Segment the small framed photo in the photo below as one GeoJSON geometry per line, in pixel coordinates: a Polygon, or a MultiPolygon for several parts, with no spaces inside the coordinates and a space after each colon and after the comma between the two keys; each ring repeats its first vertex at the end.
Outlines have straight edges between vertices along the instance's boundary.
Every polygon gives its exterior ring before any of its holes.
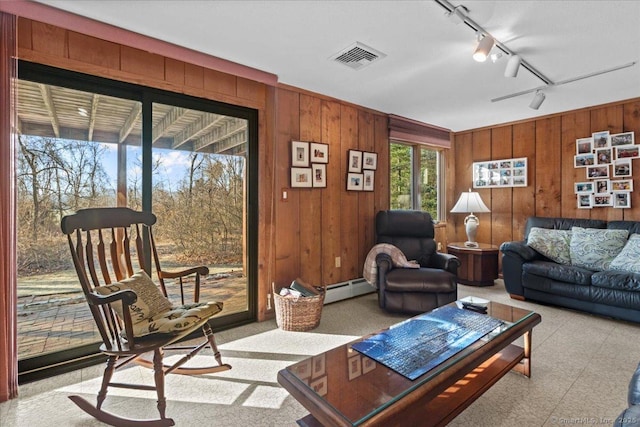
{"type": "Polygon", "coordinates": [[[611,180],[611,191],[615,193],[618,192],[629,192],[633,191],[633,180],[631,179],[626,179],[624,180],[611,180]]]}
{"type": "Polygon", "coordinates": [[[363,191],[374,191],[374,176],[375,172],[372,170],[364,170],[363,173],[363,191]]]}
{"type": "Polygon", "coordinates": [[[310,159],[311,163],[328,163],[329,149],[329,145],[321,143],[310,143],[310,159]]]}
{"type": "Polygon", "coordinates": [[[599,166],[595,165],[597,166],[587,166],[586,171],[587,179],[609,178],[609,167],[608,165],[604,166],[599,166]]]}
{"type": "Polygon", "coordinates": [[[593,207],[608,207],[613,206],[612,195],[610,194],[596,194],[594,195],[593,196],[593,207]]]}
{"type": "Polygon", "coordinates": [[[325,375],[326,369],[326,358],[324,354],[312,357],[312,378],[317,378],[321,376],[325,375]]]}
{"type": "Polygon", "coordinates": [[[313,182],[312,187],[323,188],[327,186],[326,175],[326,164],[312,164],[312,172],[313,182]]]}
{"type": "Polygon", "coordinates": [[[624,145],[631,145],[635,144],[634,137],[634,132],[627,132],[623,133],[614,134],[610,135],[610,143],[612,147],[624,145]]]}
{"type": "Polygon", "coordinates": [[[360,173],[362,170],[362,160],[363,152],[355,150],[349,150],[348,155],[348,172],[360,173]]]}
{"type": "Polygon", "coordinates": [[[580,209],[591,209],[593,206],[592,201],[593,203],[593,196],[590,194],[578,194],[577,201],[577,207],[580,209]]]}
{"type": "Polygon", "coordinates": [[[312,168],[302,168],[293,167],[291,170],[291,188],[297,188],[312,187],[312,168]]]}
{"type": "Polygon", "coordinates": [[[620,193],[616,193],[612,195],[613,203],[613,207],[616,208],[630,208],[631,206],[631,200],[630,193],[628,192],[622,192],[620,193]]]}
{"type": "Polygon", "coordinates": [[[612,154],[612,148],[608,147],[609,148],[597,148],[593,151],[595,152],[596,165],[602,165],[609,164],[613,161],[612,154]]]}
{"type": "Polygon", "coordinates": [[[347,190],[356,191],[363,191],[363,174],[359,173],[348,173],[347,176],[347,190]]]}
{"type": "Polygon", "coordinates": [[[594,181],[595,185],[595,191],[593,192],[600,194],[605,193],[609,193],[611,192],[610,187],[610,180],[606,179],[602,180],[596,180],[594,181]]]}
{"type": "Polygon", "coordinates": [[[576,154],[583,154],[592,153],[593,149],[593,139],[591,138],[582,138],[576,140],[576,154]]]}
{"type": "Polygon", "coordinates": [[[376,367],[376,362],[372,359],[368,357],[364,356],[363,355],[362,366],[362,370],[363,374],[365,374],[375,369],[376,367]]]}
{"type": "Polygon", "coordinates": [[[584,154],[579,154],[574,156],[574,166],[575,168],[591,166],[595,164],[595,154],[593,153],[586,153],[584,154]]]}
{"type": "Polygon", "coordinates": [[[617,159],[627,159],[640,158],[640,145],[627,145],[623,146],[615,146],[616,156],[617,159]]]}
{"type": "Polygon", "coordinates": [[[362,164],[363,169],[374,170],[378,169],[377,168],[377,153],[369,152],[363,152],[363,166],[362,164]]]}
{"type": "Polygon", "coordinates": [[[291,145],[292,153],[291,163],[292,167],[309,167],[309,142],[292,141],[291,145]]]}
{"type": "Polygon", "coordinates": [[[349,382],[356,378],[362,376],[362,363],[361,356],[357,355],[348,359],[348,376],[349,382]]]}
{"type": "Polygon", "coordinates": [[[615,160],[613,166],[613,177],[627,177],[632,176],[632,166],[631,159],[623,159],[619,160],[615,160]]]}
{"type": "Polygon", "coordinates": [[[581,182],[575,183],[575,193],[578,194],[591,194],[595,192],[594,189],[594,181],[589,181],[591,182],[581,182]]]}
{"type": "Polygon", "coordinates": [[[328,389],[328,385],[327,376],[325,375],[309,383],[309,387],[314,390],[317,394],[321,396],[325,396],[327,393],[328,389]]]}
{"type": "Polygon", "coordinates": [[[593,147],[594,149],[601,148],[610,147],[610,135],[609,131],[599,131],[601,132],[596,132],[592,134],[593,143],[593,147]]]}

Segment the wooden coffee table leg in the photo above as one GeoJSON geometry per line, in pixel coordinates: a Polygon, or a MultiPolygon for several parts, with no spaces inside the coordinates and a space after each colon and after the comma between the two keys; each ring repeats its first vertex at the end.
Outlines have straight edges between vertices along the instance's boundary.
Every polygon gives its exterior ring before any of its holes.
{"type": "Polygon", "coordinates": [[[525,332],[523,336],[524,340],[524,355],[522,360],[519,364],[514,367],[514,370],[528,377],[532,376],[531,375],[531,350],[532,334],[532,330],[525,332]]]}

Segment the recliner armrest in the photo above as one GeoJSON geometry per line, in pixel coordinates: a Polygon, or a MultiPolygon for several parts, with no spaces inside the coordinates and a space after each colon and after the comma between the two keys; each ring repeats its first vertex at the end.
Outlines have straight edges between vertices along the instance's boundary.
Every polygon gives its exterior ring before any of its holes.
{"type": "Polygon", "coordinates": [[[443,269],[453,274],[457,274],[457,270],[461,264],[457,256],[450,254],[438,252],[434,252],[431,256],[429,260],[429,267],[434,268],[443,269]]]}
{"type": "Polygon", "coordinates": [[[503,253],[520,258],[524,261],[530,261],[542,258],[542,256],[536,251],[530,247],[523,241],[512,241],[510,242],[505,242],[501,244],[500,249],[503,253]]]}

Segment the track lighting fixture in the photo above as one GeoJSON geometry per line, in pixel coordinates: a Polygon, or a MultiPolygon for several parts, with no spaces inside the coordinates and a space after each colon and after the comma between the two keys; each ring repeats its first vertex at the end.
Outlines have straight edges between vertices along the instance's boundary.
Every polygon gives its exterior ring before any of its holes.
{"type": "Polygon", "coordinates": [[[546,97],[544,93],[538,90],[539,91],[536,91],[535,95],[529,106],[531,108],[535,110],[538,110],[541,105],[544,101],[546,97]]]}
{"type": "Polygon", "coordinates": [[[510,57],[505,69],[504,76],[506,77],[510,77],[514,78],[517,76],[519,69],[521,61],[521,57],[516,54],[514,54],[510,56],[510,57]]]}
{"type": "Polygon", "coordinates": [[[485,62],[494,44],[494,38],[488,35],[484,35],[480,40],[475,51],[472,58],[478,62],[485,62]]]}
{"type": "Polygon", "coordinates": [[[465,21],[465,20],[467,16],[468,10],[465,6],[460,5],[455,7],[452,11],[448,12],[447,14],[453,23],[457,25],[465,21]]]}

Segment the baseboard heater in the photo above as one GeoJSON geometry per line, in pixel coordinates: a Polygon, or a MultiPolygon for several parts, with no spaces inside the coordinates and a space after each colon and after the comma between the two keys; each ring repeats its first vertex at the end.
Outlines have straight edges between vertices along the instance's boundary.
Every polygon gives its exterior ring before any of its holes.
{"type": "Polygon", "coordinates": [[[327,285],[327,289],[325,297],[324,304],[330,303],[350,298],[370,293],[375,292],[374,288],[366,282],[364,278],[360,278],[329,285],[327,285]]]}

